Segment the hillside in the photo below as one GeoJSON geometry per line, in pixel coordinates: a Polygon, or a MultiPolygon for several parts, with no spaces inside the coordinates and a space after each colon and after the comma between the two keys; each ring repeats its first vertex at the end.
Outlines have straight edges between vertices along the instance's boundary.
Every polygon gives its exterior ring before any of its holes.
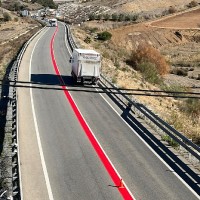
{"type": "Polygon", "coordinates": [[[66,18],[68,23],[81,23],[88,20],[90,15],[103,15],[107,14],[111,16],[113,13],[126,15],[128,14],[133,16],[137,16],[139,22],[140,21],[156,18],[172,13],[185,10],[191,7],[198,5],[200,2],[200,0],[162,0],[121,0],[101,0],[103,1],[97,0],[92,1],[88,0],[86,1],[81,1],[84,3],[79,3],[79,1],[74,1],[74,4],[70,1],[59,5],[59,9],[61,14],[66,18]]]}
{"type": "MultiPolygon", "coordinates": [[[[133,12],[137,13],[144,12],[162,12],[169,8],[170,7],[174,6],[177,10],[184,9],[188,6],[187,5],[193,0],[94,0],[86,3],[86,4],[90,4],[102,6],[107,6],[113,9],[115,9],[126,12],[133,12]]],[[[200,3],[200,1],[198,0],[195,2],[200,3]]]]}

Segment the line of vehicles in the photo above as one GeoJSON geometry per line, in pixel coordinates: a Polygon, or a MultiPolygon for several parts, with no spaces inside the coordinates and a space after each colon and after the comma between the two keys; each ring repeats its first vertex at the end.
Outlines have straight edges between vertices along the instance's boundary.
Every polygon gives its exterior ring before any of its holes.
{"type": "MultiPolygon", "coordinates": [[[[86,49],[74,49],[72,55],[72,56],[69,61],[71,63],[71,67],[72,69],[71,74],[73,78],[75,83],[79,83],[83,84],[88,83],[93,84],[97,84],[100,78],[101,61],[101,57],[99,53],[94,50],[86,49]]],[[[58,24],[58,22],[56,18],[51,18],[53,19],[49,19],[48,21],[51,27],[56,27],[58,24]]]]}

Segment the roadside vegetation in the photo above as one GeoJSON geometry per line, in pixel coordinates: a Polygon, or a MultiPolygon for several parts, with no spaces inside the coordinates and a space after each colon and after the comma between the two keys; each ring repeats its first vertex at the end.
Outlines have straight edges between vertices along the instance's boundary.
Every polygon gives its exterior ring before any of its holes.
{"type": "Polygon", "coordinates": [[[128,62],[136,71],[140,71],[145,79],[147,81],[153,84],[160,84],[162,81],[160,76],[164,75],[168,73],[170,68],[165,59],[160,53],[160,52],[151,46],[146,44],[141,44],[135,49],[137,50],[133,50],[130,57],[130,61],[129,59],[128,62]]]}
{"type": "Polygon", "coordinates": [[[89,17],[88,15],[90,21],[95,20],[99,21],[102,20],[108,21],[109,20],[116,22],[119,21],[117,22],[128,21],[136,21],[138,19],[138,15],[134,14],[117,13],[109,14],[108,13],[104,14],[97,14],[91,13],[90,15],[89,13],[89,17]]]}

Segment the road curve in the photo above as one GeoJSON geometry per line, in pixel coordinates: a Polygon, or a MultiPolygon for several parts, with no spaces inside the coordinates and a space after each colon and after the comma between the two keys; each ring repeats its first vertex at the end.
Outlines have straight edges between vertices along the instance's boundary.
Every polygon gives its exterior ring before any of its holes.
{"type": "MultiPolygon", "coordinates": [[[[33,103],[31,106],[30,89],[18,89],[19,99],[19,131],[22,178],[22,186],[24,199],[49,199],[49,189],[52,193],[52,198],[56,200],[69,199],[124,199],[116,186],[87,137],[65,95],[63,91],[57,89],[60,82],[57,74],[54,69],[50,52],[50,43],[55,32],[56,28],[51,27],[46,29],[39,41],[26,52],[29,56],[23,58],[23,64],[20,68],[19,76],[19,80],[37,83],[41,86],[48,83],[53,84],[43,89],[32,89],[31,94],[33,103]],[[49,181],[47,189],[45,188],[46,181],[40,160],[36,132],[33,126],[32,105],[34,109],[36,121],[48,177],[49,181]],[[30,77],[28,75],[29,71],[26,69],[31,66],[30,77]],[[32,56],[29,64],[30,55],[32,56]]],[[[75,102],[90,128],[113,164],[136,199],[174,199],[198,199],[149,149],[116,113],[94,89],[90,88],[88,92],[81,92],[81,86],[79,91],[70,92],[75,102]]],[[[56,62],[63,80],[68,85],[72,84],[70,65],[68,61],[70,56],[65,44],[64,26],[59,22],[58,31],[55,36],[53,48],[56,62]]]]}

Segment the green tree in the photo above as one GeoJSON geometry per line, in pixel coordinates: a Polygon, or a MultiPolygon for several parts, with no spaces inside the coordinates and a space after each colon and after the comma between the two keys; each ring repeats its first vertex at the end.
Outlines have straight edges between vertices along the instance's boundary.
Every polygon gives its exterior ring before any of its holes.
{"type": "Polygon", "coordinates": [[[138,19],[138,15],[134,15],[131,17],[132,21],[136,21],[138,19]]]}
{"type": "Polygon", "coordinates": [[[110,19],[110,15],[108,14],[104,14],[103,17],[106,21],[110,19]]]}
{"type": "Polygon", "coordinates": [[[125,15],[121,13],[119,16],[118,21],[124,21],[125,17],[125,15]]]}
{"type": "Polygon", "coordinates": [[[111,15],[113,21],[117,21],[118,20],[118,16],[115,12],[113,15],[112,13],[112,17],[111,15]]]}
{"type": "Polygon", "coordinates": [[[90,15],[88,16],[90,21],[95,20],[95,14],[91,13],[92,14],[88,14],[90,15]]]}
{"type": "Polygon", "coordinates": [[[100,14],[99,13],[96,17],[96,20],[101,20],[102,19],[102,15],[100,14]]]}
{"type": "Polygon", "coordinates": [[[131,16],[129,14],[125,16],[125,21],[130,21],[131,20],[131,16]]]}

